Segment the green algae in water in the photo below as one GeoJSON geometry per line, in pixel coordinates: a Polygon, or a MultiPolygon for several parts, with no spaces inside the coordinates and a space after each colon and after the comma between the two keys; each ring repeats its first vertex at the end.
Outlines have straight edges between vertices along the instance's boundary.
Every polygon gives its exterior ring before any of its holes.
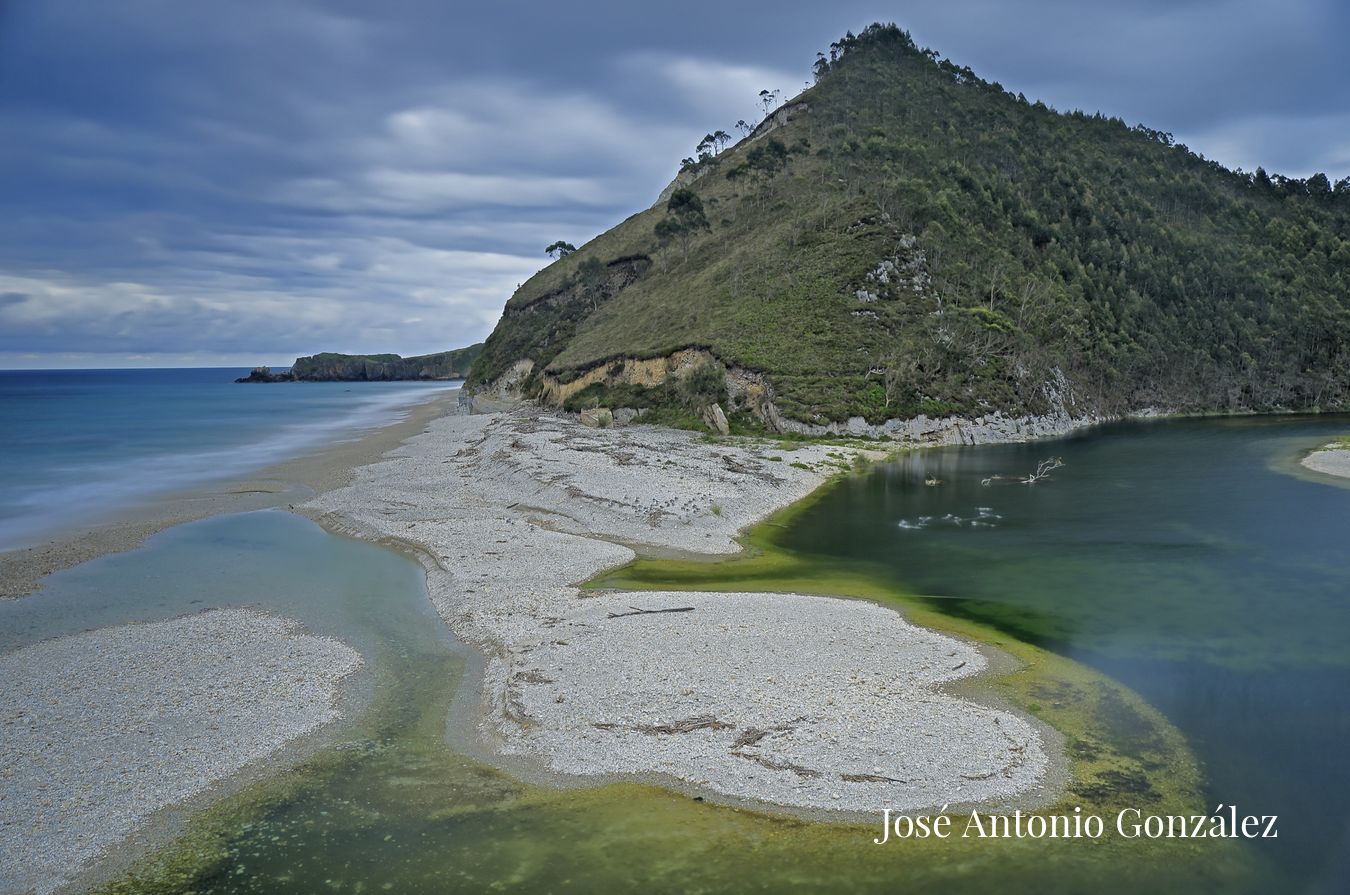
{"type": "MultiPolygon", "coordinates": [[[[384,626],[360,639],[388,645],[376,662],[383,670],[370,710],[332,748],[198,812],[179,839],[99,891],[106,893],[537,892],[886,892],[931,887],[948,892],[1037,891],[1071,887],[1103,892],[1242,890],[1259,877],[1250,856],[1224,842],[1138,843],[1108,837],[1100,841],[961,840],[871,844],[880,826],[821,824],[719,806],[650,786],[629,783],[559,790],[520,783],[451,749],[444,728],[466,663],[447,638],[428,637],[425,616],[399,606],[427,599],[421,588],[366,596],[366,621],[384,626]],[[389,626],[386,618],[406,618],[410,627],[389,626]],[[396,611],[378,611],[386,600],[396,611]]],[[[1198,770],[1169,724],[1130,693],[1075,663],[957,620],[945,620],[946,629],[999,641],[1026,665],[1003,680],[1005,698],[1029,705],[1071,737],[1077,788],[1065,802],[1104,812],[1145,801],[1157,810],[1198,810],[1198,770]]],[[[766,588],[784,586],[777,576],[863,596],[892,599],[895,591],[853,571],[805,565],[787,555],[760,553],[758,571],[745,576],[766,588]]],[[[720,588],[716,570],[742,572],[756,562],[668,564],[669,574],[720,588]]],[[[264,537],[230,545],[235,562],[247,564],[253,552],[285,551],[285,541],[264,537]]],[[[943,622],[942,617],[917,607],[915,620],[943,622]]],[[[337,547],[375,549],[331,537],[337,547]]]]}
{"type": "Polygon", "coordinates": [[[712,805],[648,786],[621,785],[559,790],[519,784],[450,750],[442,734],[456,662],[412,655],[398,689],[379,702],[362,726],[379,735],[352,741],[275,781],[267,782],[205,813],[187,836],[105,893],[478,892],[817,892],[824,891],[895,892],[897,883],[933,885],[945,891],[986,892],[995,881],[1005,891],[1040,891],[1055,878],[1091,886],[1097,891],[1131,891],[1164,877],[1193,889],[1234,883],[1242,862],[1170,863],[1192,848],[1139,850],[1111,841],[1039,842],[992,840],[874,846],[872,827],[825,825],[712,805]]]}

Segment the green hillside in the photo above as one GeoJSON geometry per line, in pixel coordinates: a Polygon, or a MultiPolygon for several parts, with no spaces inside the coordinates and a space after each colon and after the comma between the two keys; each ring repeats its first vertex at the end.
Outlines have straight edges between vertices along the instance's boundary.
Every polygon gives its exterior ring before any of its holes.
{"type": "MultiPolygon", "coordinates": [[[[862,416],[873,422],[922,413],[1043,412],[1066,380],[1080,411],[1344,408],[1350,405],[1350,179],[1333,184],[1323,174],[1301,180],[1226,170],[1154,130],[1097,115],[1057,113],[919,48],[895,26],[873,26],[840,42],[816,62],[817,84],[786,103],[739,144],[687,164],[673,194],[540,271],[515,293],[469,375],[472,384],[491,383],[522,358],[535,362],[525,390],[566,383],[616,358],[659,358],[686,347],[706,348],[723,366],[760,373],[783,415],[812,423],[862,416]]],[[[633,403],[634,386],[606,381],[590,386],[591,400],[633,403]]]]}

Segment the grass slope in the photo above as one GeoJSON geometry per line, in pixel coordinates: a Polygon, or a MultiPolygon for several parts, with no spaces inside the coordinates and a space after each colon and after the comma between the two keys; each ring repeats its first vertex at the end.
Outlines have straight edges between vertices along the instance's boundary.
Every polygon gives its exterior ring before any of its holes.
{"type": "Polygon", "coordinates": [[[1350,180],[1333,185],[1321,174],[1303,181],[1230,171],[1175,144],[1169,135],[1099,116],[1057,113],[919,48],[894,26],[875,26],[836,45],[836,59],[818,64],[818,83],[792,101],[808,107],[701,164],[689,187],[701,199],[710,227],[687,240],[660,244],[655,227],[667,214],[663,204],[638,214],[535,275],[512,297],[470,378],[484,383],[526,356],[561,378],[615,357],[656,357],[686,346],[707,347],[726,363],[765,373],[786,415],[811,422],[861,415],[872,421],[923,413],[1045,410],[1049,384],[1066,377],[1082,409],[1114,411],[1160,406],[1181,410],[1344,408],[1350,403],[1350,180]],[[638,274],[610,263],[636,255],[651,259],[638,274]],[[779,169],[762,163],[769,149],[787,153],[779,169]]]}

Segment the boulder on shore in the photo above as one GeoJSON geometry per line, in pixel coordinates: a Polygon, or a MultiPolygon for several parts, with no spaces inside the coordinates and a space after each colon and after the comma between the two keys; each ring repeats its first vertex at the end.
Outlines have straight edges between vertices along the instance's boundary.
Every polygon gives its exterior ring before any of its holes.
{"type": "Polygon", "coordinates": [[[704,422],[714,431],[720,435],[725,436],[730,434],[729,424],[724,412],[718,403],[713,403],[706,408],[703,415],[704,422]]]}
{"type": "Polygon", "coordinates": [[[610,408],[598,407],[583,409],[580,413],[580,422],[584,425],[596,428],[608,428],[614,424],[614,418],[610,408]]]}

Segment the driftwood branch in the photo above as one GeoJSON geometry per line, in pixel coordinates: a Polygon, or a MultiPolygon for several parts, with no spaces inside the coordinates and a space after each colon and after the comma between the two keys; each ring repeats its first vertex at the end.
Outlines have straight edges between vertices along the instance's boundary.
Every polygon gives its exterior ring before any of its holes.
{"type": "Polygon", "coordinates": [[[1014,481],[1024,484],[1034,484],[1049,477],[1052,471],[1065,465],[1061,458],[1053,457],[1040,462],[1034,472],[1024,476],[1011,475],[994,475],[981,479],[981,485],[987,487],[999,481],[1014,481]]]}
{"type": "Polygon", "coordinates": [[[643,609],[630,606],[631,612],[615,613],[608,613],[608,618],[615,618],[646,614],[676,613],[693,611],[695,607],[684,607],[657,609],[643,609]]]}
{"type": "Polygon", "coordinates": [[[1040,462],[1035,472],[1023,478],[1021,483],[1028,484],[1034,484],[1043,479],[1048,477],[1050,472],[1063,466],[1064,464],[1061,458],[1050,458],[1040,462]]]}

